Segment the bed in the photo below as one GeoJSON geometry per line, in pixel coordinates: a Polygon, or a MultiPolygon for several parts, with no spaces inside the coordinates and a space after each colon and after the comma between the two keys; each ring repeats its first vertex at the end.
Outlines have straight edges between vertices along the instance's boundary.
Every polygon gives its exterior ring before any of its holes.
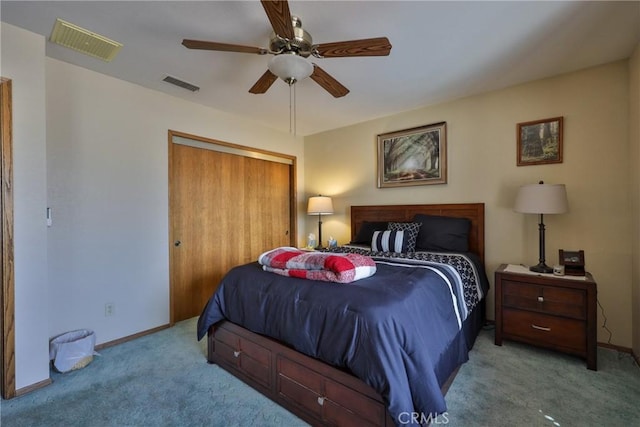
{"type": "Polygon", "coordinates": [[[351,206],[351,241],[355,243],[331,250],[341,254],[364,254],[374,259],[377,269],[373,276],[348,284],[336,284],[282,276],[266,271],[256,262],[233,268],[223,279],[198,320],[198,339],[207,336],[208,362],[217,364],[312,425],[385,426],[428,423],[447,410],[444,395],[460,365],[465,362],[485,319],[484,297],[489,289],[484,266],[484,203],[465,204],[351,206]],[[378,238],[389,222],[409,225],[426,218],[430,220],[463,221],[467,226],[460,252],[435,247],[403,253],[372,251],[367,241],[373,231],[378,238]]]}

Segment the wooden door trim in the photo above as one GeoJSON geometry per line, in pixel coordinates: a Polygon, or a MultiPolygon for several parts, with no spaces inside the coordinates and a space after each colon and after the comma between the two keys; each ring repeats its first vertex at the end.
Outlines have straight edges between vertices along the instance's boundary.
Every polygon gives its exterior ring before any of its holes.
{"type": "Polygon", "coordinates": [[[238,146],[231,146],[227,144],[212,143],[199,140],[192,137],[187,138],[179,135],[174,134],[172,140],[174,144],[182,145],[194,148],[198,148],[213,151],[235,155],[280,163],[289,165],[293,164],[294,158],[291,156],[275,155],[272,153],[261,152],[254,149],[238,146]]]}
{"type": "Polygon", "coordinates": [[[0,191],[0,223],[0,241],[2,277],[2,288],[0,294],[0,301],[2,308],[2,314],[0,318],[2,338],[1,365],[1,394],[4,399],[9,399],[16,396],[15,368],[15,331],[14,280],[13,207],[13,167],[12,144],[12,83],[10,79],[0,77],[0,171],[2,187],[0,191]]]}
{"type": "MultiPolygon", "coordinates": [[[[174,136],[227,148],[235,151],[240,155],[251,157],[251,153],[258,154],[260,158],[278,158],[284,160],[290,167],[289,187],[290,195],[290,206],[289,221],[291,226],[290,235],[290,244],[295,245],[297,238],[297,217],[296,213],[297,201],[297,157],[290,155],[276,152],[203,137],[178,131],[168,130],[168,192],[169,214],[168,218],[169,222],[169,245],[173,245],[175,238],[175,233],[172,226],[172,219],[171,215],[172,209],[171,202],[174,189],[172,180],[173,174],[173,152],[174,136]]],[[[169,253],[170,302],[170,325],[175,325],[175,308],[173,275],[174,252],[169,246],[169,253]]]]}

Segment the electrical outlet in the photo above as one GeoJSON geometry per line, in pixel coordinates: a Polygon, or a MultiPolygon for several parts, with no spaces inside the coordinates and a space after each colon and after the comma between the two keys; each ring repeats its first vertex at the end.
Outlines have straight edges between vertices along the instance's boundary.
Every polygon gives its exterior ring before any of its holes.
{"type": "Polygon", "coordinates": [[[114,303],[106,303],[105,306],[105,317],[113,316],[115,313],[115,307],[114,303]]]}

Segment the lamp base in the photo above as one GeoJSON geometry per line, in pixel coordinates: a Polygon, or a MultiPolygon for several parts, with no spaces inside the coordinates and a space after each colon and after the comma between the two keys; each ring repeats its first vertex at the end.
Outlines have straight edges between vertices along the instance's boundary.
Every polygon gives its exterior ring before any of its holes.
{"type": "Polygon", "coordinates": [[[539,273],[543,273],[548,274],[553,273],[553,268],[548,266],[544,263],[539,263],[538,265],[532,266],[528,269],[531,271],[539,273]]]}

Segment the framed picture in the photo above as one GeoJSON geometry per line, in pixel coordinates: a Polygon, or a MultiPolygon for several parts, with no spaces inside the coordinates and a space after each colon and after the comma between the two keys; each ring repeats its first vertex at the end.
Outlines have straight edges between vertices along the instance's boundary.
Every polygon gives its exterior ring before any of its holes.
{"type": "Polygon", "coordinates": [[[446,131],[446,122],[441,122],[420,127],[378,135],[377,140],[378,164],[377,170],[378,174],[377,184],[378,188],[408,186],[432,184],[443,184],[447,182],[447,165],[446,150],[447,146],[446,131]]]}
{"type": "Polygon", "coordinates": [[[527,122],[517,124],[517,165],[520,166],[557,163],[562,163],[563,125],[563,117],[552,118],[527,122]]]}

